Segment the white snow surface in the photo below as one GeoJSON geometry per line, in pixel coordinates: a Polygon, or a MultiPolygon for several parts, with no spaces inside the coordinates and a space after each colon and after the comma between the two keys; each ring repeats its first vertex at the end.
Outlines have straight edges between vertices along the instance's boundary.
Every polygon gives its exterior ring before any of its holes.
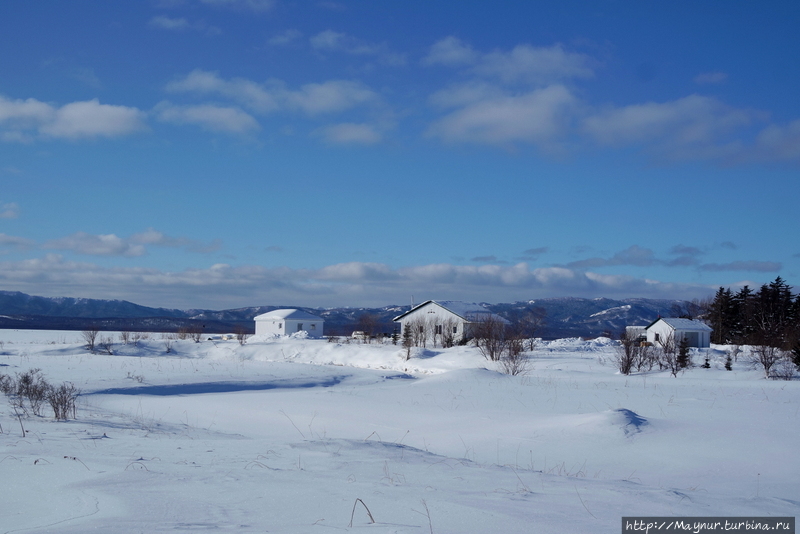
{"type": "Polygon", "coordinates": [[[115,342],[112,355],[88,353],[78,332],[0,330],[0,374],[12,375],[39,367],[52,385],[70,381],[82,390],[76,420],[55,421],[46,407],[41,416],[23,415],[24,436],[8,398],[0,396],[0,533],[110,533],[231,531],[297,533],[352,532],[411,533],[618,533],[622,516],[797,516],[800,511],[800,424],[800,381],[771,381],[739,360],[730,372],[724,369],[725,346],[709,350],[712,369],[700,368],[705,352],[693,352],[697,366],[674,377],[661,372],[622,376],[612,363],[616,343],[606,339],[541,341],[529,356],[529,371],[523,376],[504,376],[473,347],[413,349],[410,361],[399,345],[340,344],[302,337],[251,337],[243,347],[236,341],[165,340],[158,333],[134,346],[115,342]]]}

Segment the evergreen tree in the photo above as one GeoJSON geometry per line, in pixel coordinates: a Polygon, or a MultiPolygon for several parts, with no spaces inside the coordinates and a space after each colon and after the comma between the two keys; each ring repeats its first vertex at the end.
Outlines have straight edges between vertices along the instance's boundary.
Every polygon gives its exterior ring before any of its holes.
{"type": "Polygon", "coordinates": [[[677,361],[679,368],[684,369],[690,366],[689,347],[688,338],[682,337],[679,344],[678,351],[678,357],[677,361]]]}

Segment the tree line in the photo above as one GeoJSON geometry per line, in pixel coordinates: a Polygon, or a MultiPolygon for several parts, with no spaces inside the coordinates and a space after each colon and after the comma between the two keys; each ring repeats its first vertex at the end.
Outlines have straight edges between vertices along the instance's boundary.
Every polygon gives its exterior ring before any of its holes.
{"type": "Polygon", "coordinates": [[[728,344],[768,346],[800,353],[800,294],[794,294],[791,287],[779,276],[771,283],[762,285],[757,291],[746,285],[734,293],[730,288],[719,288],[709,306],[705,317],[706,321],[712,328],[711,341],[716,344],[728,344]]]}

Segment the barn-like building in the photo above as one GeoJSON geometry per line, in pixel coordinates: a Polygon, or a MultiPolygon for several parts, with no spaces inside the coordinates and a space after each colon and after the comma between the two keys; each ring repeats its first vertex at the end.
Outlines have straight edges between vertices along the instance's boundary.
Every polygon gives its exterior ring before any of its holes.
{"type": "Polygon", "coordinates": [[[272,311],[259,315],[254,318],[256,335],[267,334],[289,335],[303,331],[307,332],[309,337],[319,338],[323,337],[323,333],[324,319],[298,309],[277,309],[272,311]]]}

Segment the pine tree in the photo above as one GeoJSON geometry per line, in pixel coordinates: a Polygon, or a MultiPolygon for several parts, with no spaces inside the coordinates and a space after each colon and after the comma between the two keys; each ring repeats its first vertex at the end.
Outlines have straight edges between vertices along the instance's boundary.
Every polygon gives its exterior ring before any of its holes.
{"type": "Polygon", "coordinates": [[[406,360],[409,360],[411,355],[411,349],[413,345],[412,325],[409,324],[402,327],[402,345],[406,352],[406,360]]]}
{"type": "Polygon", "coordinates": [[[684,369],[690,366],[689,345],[688,338],[682,337],[679,344],[677,361],[679,368],[684,369]]]}

